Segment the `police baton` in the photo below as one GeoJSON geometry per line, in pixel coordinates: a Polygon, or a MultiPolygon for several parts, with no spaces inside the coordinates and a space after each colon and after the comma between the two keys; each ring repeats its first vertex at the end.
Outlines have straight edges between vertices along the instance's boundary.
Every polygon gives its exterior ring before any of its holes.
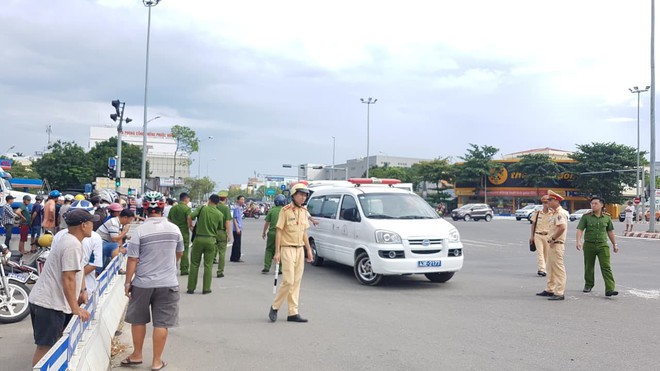
{"type": "Polygon", "coordinates": [[[273,290],[273,294],[276,294],[277,288],[278,275],[279,267],[279,263],[274,261],[273,259],[274,267],[274,281],[273,290]]]}

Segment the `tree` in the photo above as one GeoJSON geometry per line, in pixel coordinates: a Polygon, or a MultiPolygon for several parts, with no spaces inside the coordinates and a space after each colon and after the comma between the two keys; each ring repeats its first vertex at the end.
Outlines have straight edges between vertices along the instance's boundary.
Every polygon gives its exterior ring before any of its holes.
{"type": "Polygon", "coordinates": [[[538,153],[539,154],[528,154],[521,156],[520,161],[511,165],[509,169],[511,171],[522,173],[522,177],[521,181],[523,185],[536,188],[538,194],[538,189],[541,185],[548,184],[556,184],[557,176],[566,170],[560,165],[551,159],[550,155],[538,153]]]}
{"type": "MultiPolygon", "coordinates": [[[[188,153],[189,154],[198,151],[199,147],[199,140],[196,135],[196,132],[190,128],[185,126],[175,125],[171,128],[171,133],[176,142],[176,147],[174,155],[174,160],[173,181],[176,177],[177,154],[180,150],[188,153]]],[[[189,167],[190,161],[188,158],[187,163],[189,167]]],[[[175,180],[174,184],[176,184],[175,180]]]]}
{"type": "Polygon", "coordinates": [[[196,200],[200,203],[204,201],[213,191],[216,185],[217,184],[208,177],[204,177],[199,179],[191,178],[186,178],[184,181],[184,187],[188,189],[188,192],[192,200],[196,200]]]}
{"type": "Polygon", "coordinates": [[[455,175],[455,167],[449,162],[449,158],[442,159],[438,158],[430,161],[423,161],[413,164],[412,169],[415,176],[421,181],[432,183],[439,186],[440,181],[452,182],[455,175]]]}
{"type": "Polygon", "coordinates": [[[579,150],[568,156],[578,162],[571,167],[576,177],[575,184],[577,189],[586,195],[597,195],[604,198],[609,203],[620,203],[625,202],[622,194],[625,187],[636,187],[636,163],[637,149],[632,147],[609,142],[610,143],[593,143],[576,146],[579,150]],[[596,172],[596,174],[586,174],[584,173],[596,172]],[[620,170],[629,170],[624,172],[620,170]]]}
{"type": "MultiPolygon", "coordinates": [[[[10,171],[9,171],[14,178],[27,178],[38,179],[40,175],[34,170],[33,165],[29,167],[24,166],[23,164],[13,159],[12,163],[12,167],[10,171]]],[[[9,159],[8,157],[4,156],[0,156],[0,159],[9,159]]]]}
{"type": "Polygon", "coordinates": [[[370,168],[370,176],[378,178],[387,178],[398,179],[404,183],[408,183],[412,182],[412,176],[410,168],[394,167],[390,167],[386,165],[382,167],[376,166],[370,168]]]}
{"type": "MultiPolygon", "coordinates": [[[[502,169],[503,165],[493,161],[493,157],[500,149],[486,145],[480,146],[469,143],[470,147],[465,156],[459,158],[465,162],[456,166],[457,177],[463,181],[469,182],[470,181],[477,182],[479,185],[478,189],[482,189],[487,191],[487,177],[491,175],[496,174],[502,169]]],[[[484,203],[487,203],[487,192],[484,192],[484,203]]]]}
{"type": "MultiPolygon", "coordinates": [[[[117,138],[113,137],[105,141],[97,143],[87,154],[88,160],[94,177],[106,177],[108,158],[116,156],[117,148],[117,138]]],[[[141,178],[141,166],[142,150],[139,146],[124,142],[122,142],[122,154],[121,171],[125,172],[125,178],[141,178]]],[[[147,169],[146,173],[149,174],[149,165],[147,162],[147,169]]]]}
{"type": "Polygon", "coordinates": [[[42,178],[48,180],[52,189],[83,189],[85,183],[91,183],[93,178],[93,173],[83,148],[73,142],[63,142],[59,140],[48,147],[49,152],[44,154],[42,158],[34,162],[33,166],[36,171],[42,178]]]}

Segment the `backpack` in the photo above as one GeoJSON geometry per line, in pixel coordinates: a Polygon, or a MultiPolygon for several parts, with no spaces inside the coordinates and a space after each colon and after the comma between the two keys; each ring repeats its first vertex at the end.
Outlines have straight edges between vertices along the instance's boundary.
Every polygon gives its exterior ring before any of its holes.
{"type": "Polygon", "coordinates": [[[97,231],[99,227],[107,221],[110,217],[110,216],[106,209],[104,208],[99,207],[94,211],[94,215],[99,215],[99,221],[97,221],[93,222],[93,231],[97,231]]]}

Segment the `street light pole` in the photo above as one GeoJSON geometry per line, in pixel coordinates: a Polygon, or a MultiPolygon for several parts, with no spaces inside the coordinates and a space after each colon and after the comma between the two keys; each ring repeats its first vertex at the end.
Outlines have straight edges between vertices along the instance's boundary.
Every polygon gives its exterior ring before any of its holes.
{"type": "Polygon", "coordinates": [[[159,4],[160,0],[143,0],[143,5],[148,8],[148,16],[147,39],[146,47],[145,70],[144,106],[143,119],[143,145],[142,152],[141,175],[141,195],[145,194],[146,184],[146,172],[147,150],[147,112],[148,84],[149,62],[150,31],[151,17],[151,8],[159,4]]]}
{"type": "Polygon", "coordinates": [[[649,232],[655,232],[655,214],[656,206],[655,201],[656,197],[655,192],[655,183],[656,179],[655,168],[656,164],[655,131],[655,62],[654,41],[655,19],[655,1],[651,0],[651,66],[650,111],[650,179],[649,183],[650,193],[650,205],[649,232]]]}
{"type": "MultiPolygon", "coordinates": [[[[111,102],[112,105],[115,109],[115,113],[111,114],[110,117],[115,123],[119,118],[119,122],[117,126],[117,158],[116,162],[115,169],[116,191],[119,192],[120,184],[117,180],[122,178],[121,172],[122,152],[122,137],[124,117],[125,102],[122,102],[118,99],[111,102]]],[[[125,120],[127,124],[133,120],[127,117],[125,120]]]]}
{"type": "Polygon", "coordinates": [[[370,97],[366,100],[362,98],[360,99],[362,103],[367,104],[367,158],[367,163],[366,176],[368,179],[369,175],[369,166],[370,168],[369,159],[369,155],[370,133],[370,105],[377,103],[377,99],[373,99],[370,97]]]}
{"type": "Polygon", "coordinates": [[[332,162],[332,166],[331,175],[333,181],[334,179],[335,161],[335,151],[336,139],[333,135],[332,140],[333,138],[333,149],[332,162]]]}
{"type": "MultiPolygon", "coordinates": [[[[637,161],[636,196],[641,200],[642,198],[640,194],[641,171],[640,164],[640,94],[649,90],[650,86],[646,86],[645,89],[640,89],[636,86],[628,89],[630,92],[638,95],[637,100],[637,156],[636,163],[637,161]]],[[[639,206],[638,204],[636,212],[639,221],[639,206]]],[[[643,202],[640,202],[643,211],[643,202]]]]}
{"type": "MultiPolygon", "coordinates": [[[[199,158],[198,165],[198,171],[197,178],[200,179],[201,177],[201,140],[198,145],[198,154],[199,158]]],[[[209,136],[205,139],[210,140],[214,139],[213,138],[213,136],[209,136]]]]}

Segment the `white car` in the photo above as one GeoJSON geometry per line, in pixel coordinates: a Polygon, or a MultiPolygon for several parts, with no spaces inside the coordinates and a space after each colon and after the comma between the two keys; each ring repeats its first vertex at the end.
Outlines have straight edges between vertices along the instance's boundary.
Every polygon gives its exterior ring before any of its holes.
{"type": "Polygon", "coordinates": [[[537,205],[533,204],[529,204],[524,207],[520,209],[516,210],[515,215],[517,221],[519,221],[523,219],[528,219],[529,215],[534,211],[537,205]]]}
{"type": "Polygon", "coordinates": [[[572,221],[579,221],[583,215],[587,213],[593,211],[590,209],[580,209],[569,215],[569,220],[572,221]]]}
{"type": "Polygon", "coordinates": [[[355,275],[359,282],[366,285],[378,285],[385,275],[423,274],[432,282],[445,282],[451,279],[455,273],[461,269],[463,264],[463,249],[458,230],[451,224],[439,216],[423,199],[412,192],[390,186],[395,180],[382,180],[379,185],[371,184],[371,179],[352,179],[353,184],[339,181],[336,185],[309,186],[313,192],[308,202],[308,211],[320,223],[307,229],[313,256],[313,265],[320,266],[326,259],[353,267],[355,275]]]}

